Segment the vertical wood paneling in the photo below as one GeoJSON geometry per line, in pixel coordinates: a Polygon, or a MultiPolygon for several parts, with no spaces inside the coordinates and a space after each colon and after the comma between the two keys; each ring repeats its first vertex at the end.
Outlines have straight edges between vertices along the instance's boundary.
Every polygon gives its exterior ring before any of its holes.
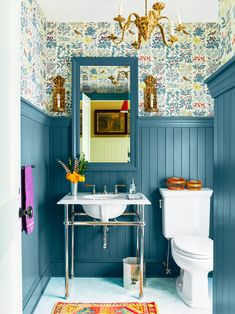
{"type": "MultiPolygon", "coordinates": [[[[226,278],[229,274],[231,258],[230,253],[228,255],[229,258],[227,258],[226,251],[230,248],[233,243],[232,239],[230,237],[230,228],[231,206],[230,202],[231,188],[232,184],[230,175],[231,171],[230,166],[231,168],[231,121],[231,92],[227,92],[224,96],[224,103],[223,107],[224,113],[223,117],[224,133],[224,137],[223,141],[224,147],[223,146],[224,156],[223,162],[224,166],[224,172],[223,174],[225,178],[224,183],[224,197],[223,201],[224,211],[224,237],[223,241],[224,249],[224,262],[225,276],[226,278]]],[[[225,314],[229,314],[229,307],[227,306],[229,303],[229,299],[230,281],[228,285],[224,284],[223,295],[223,306],[225,314]]]]}
{"type": "MultiPolygon", "coordinates": [[[[140,168],[138,172],[129,171],[90,171],[87,175],[87,183],[95,183],[98,192],[103,192],[103,186],[107,185],[109,191],[113,191],[115,184],[126,184],[126,188],[120,191],[128,190],[133,174],[138,185],[138,189],[144,193],[152,202],[152,207],[146,207],[145,216],[146,225],[145,232],[145,255],[148,275],[164,275],[162,264],[165,259],[166,251],[166,242],[162,234],[162,212],[158,205],[159,193],[158,189],[165,185],[165,178],[172,175],[183,176],[187,179],[192,176],[196,178],[200,176],[209,183],[208,187],[212,187],[213,181],[212,167],[213,159],[213,121],[204,124],[203,120],[198,119],[197,126],[191,125],[186,121],[165,123],[160,120],[140,120],[139,145],[140,168]]],[[[75,259],[75,273],[84,276],[114,276],[121,276],[121,269],[122,258],[135,254],[136,235],[133,228],[110,228],[109,237],[109,247],[105,252],[102,247],[102,228],[77,228],[75,235],[76,246],[75,259]]],[[[58,230],[62,233],[59,237],[60,241],[56,241],[56,247],[53,251],[53,275],[63,275],[63,236],[62,227],[56,225],[62,225],[63,217],[63,209],[55,205],[56,201],[69,190],[69,186],[63,183],[63,170],[53,167],[57,173],[51,178],[54,191],[52,197],[54,201],[52,205],[53,211],[57,213],[57,217],[54,221],[54,243],[58,235],[58,230]]],[[[55,163],[56,158],[66,158],[70,154],[68,141],[70,132],[70,127],[64,127],[61,119],[61,126],[54,127],[52,122],[51,131],[52,150],[51,155],[51,161],[55,163]]],[[[79,186],[84,191],[84,185],[79,186]]]]}
{"type": "Polygon", "coordinates": [[[190,144],[189,142],[190,148],[189,164],[190,172],[190,179],[197,179],[198,175],[198,140],[197,135],[198,137],[197,130],[198,132],[197,128],[190,128],[190,144]]]}
{"type": "Polygon", "coordinates": [[[49,124],[49,118],[47,118],[41,113],[34,109],[27,110],[28,105],[22,100],[21,125],[21,164],[35,164],[37,167],[33,169],[34,184],[34,218],[35,222],[33,234],[28,235],[22,232],[22,266],[23,288],[23,303],[24,313],[32,313],[34,307],[50,276],[50,232],[49,199],[49,124]]]}
{"type": "MultiPolygon", "coordinates": [[[[235,203],[235,192],[234,185],[230,185],[230,213],[229,236],[231,243],[231,245],[229,249],[229,261],[230,261],[229,265],[228,274],[230,279],[229,300],[229,314],[230,314],[235,311],[235,302],[234,298],[235,290],[235,276],[230,275],[234,273],[235,255],[235,244],[234,246],[233,241],[235,238],[235,209],[234,211],[235,203]]],[[[231,148],[230,165],[230,182],[235,182],[235,167],[234,163],[235,157],[235,142],[234,138],[235,132],[235,125],[234,121],[235,115],[235,108],[234,104],[235,96],[235,87],[231,92],[231,112],[230,116],[231,122],[231,131],[230,144],[231,148]]]]}
{"type": "Polygon", "coordinates": [[[231,314],[235,313],[235,278],[234,274],[235,256],[235,248],[234,244],[235,232],[235,221],[234,217],[235,201],[235,188],[234,184],[235,176],[235,152],[234,143],[235,129],[234,125],[235,115],[235,56],[213,74],[207,81],[210,92],[215,99],[215,123],[214,130],[215,134],[214,150],[215,154],[214,171],[214,179],[215,183],[214,190],[214,268],[213,314],[231,314]]]}
{"type": "MultiPolygon", "coordinates": [[[[216,251],[216,247],[221,249],[221,255],[222,263],[224,263],[224,243],[223,245],[224,237],[224,225],[223,202],[224,183],[223,170],[223,129],[223,106],[219,106],[217,114],[217,127],[219,131],[217,135],[216,143],[217,151],[217,162],[215,163],[216,181],[216,186],[215,193],[217,200],[217,209],[215,208],[217,215],[216,234],[220,234],[215,241],[215,253],[216,251]]],[[[215,277],[217,281],[215,285],[218,290],[217,293],[218,311],[221,313],[223,309],[223,285],[224,271],[218,272],[215,266],[215,277]]],[[[222,103],[224,97],[222,95],[222,103]]],[[[217,261],[216,256],[215,257],[215,261],[217,261]]]]}
{"type": "Polygon", "coordinates": [[[174,143],[173,145],[174,139],[174,129],[171,127],[166,127],[166,142],[165,146],[166,156],[166,177],[174,176],[174,143]]]}
{"type": "MultiPolygon", "coordinates": [[[[149,175],[149,181],[150,187],[153,187],[158,185],[158,162],[157,158],[158,150],[158,129],[156,128],[150,128],[150,149],[149,157],[150,171],[153,175],[149,175]],[[150,156],[152,156],[152,161],[151,163],[151,158],[150,156]]],[[[157,238],[158,240],[157,234],[157,230],[156,226],[152,223],[150,223],[149,228],[149,241],[147,242],[149,255],[150,256],[151,254],[156,255],[157,249],[157,238]]],[[[157,210],[154,210],[149,212],[149,221],[152,222],[157,222],[157,210]]],[[[154,205],[155,201],[158,197],[158,191],[157,189],[153,189],[150,193],[150,198],[154,201],[153,203],[154,205]]],[[[148,208],[146,208],[146,211],[148,211],[148,208]]]]}
{"type": "Polygon", "coordinates": [[[173,129],[173,141],[174,139],[173,148],[173,158],[174,168],[173,166],[174,172],[174,176],[179,177],[183,176],[182,175],[182,166],[181,168],[182,160],[182,148],[181,150],[182,144],[182,128],[178,128],[178,127],[173,129]]]}
{"type": "Polygon", "coordinates": [[[190,157],[189,159],[190,153],[190,128],[186,127],[184,128],[182,128],[182,144],[181,148],[182,154],[182,159],[181,163],[182,171],[182,177],[187,178],[191,177],[190,176],[190,157]]]}
{"type": "MultiPolygon", "coordinates": [[[[190,126],[173,122],[169,123],[160,123],[144,120],[140,125],[141,147],[141,167],[142,189],[152,202],[152,206],[146,209],[146,216],[147,220],[146,231],[146,245],[145,252],[146,260],[153,261],[159,265],[156,269],[157,275],[164,275],[163,271],[160,267],[166,256],[166,241],[162,234],[162,223],[161,210],[158,203],[159,196],[158,189],[165,185],[165,181],[166,177],[175,176],[182,176],[186,179],[194,178],[203,180],[204,186],[213,188],[213,167],[210,166],[213,164],[213,133],[213,124],[190,126]]],[[[175,271],[175,265],[171,265],[175,271]]]]}
{"type": "Polygon", "coordinates": [[[201,129],[198,129],[198,144],[197,142],[198,150],[198,170],[197,177],[201,179],[204,184],[206,183],[206,157],[205,153],[206,143],[206,130],[205,128],[201,129]]]}

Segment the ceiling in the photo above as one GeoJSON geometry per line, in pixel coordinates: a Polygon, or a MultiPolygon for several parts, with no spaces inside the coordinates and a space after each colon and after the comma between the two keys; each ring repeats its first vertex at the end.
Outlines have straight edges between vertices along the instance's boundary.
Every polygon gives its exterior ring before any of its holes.
{"type": "MultiPolygon", "coordinates": [[[[61,22],[108,22],[112,21],[112,18],[117,15],[120,0],[46,0],[37,0],[48,21],[61,22]]],[[[165,0],[166,8],[164,11],[166,15],[176,20],[176,5],[179,9],[183,22],[187,23],[194,22],[192,23],[201,22],[217,22],[218,18],[218,0],[165,0]]],[[[141,14],[144,12],[144,0],[123,0],[123,14],[125,17],[131,12],[135,12],[141,14]]],[[[149,0],[149,9],[156,0],[149,0]]]]}

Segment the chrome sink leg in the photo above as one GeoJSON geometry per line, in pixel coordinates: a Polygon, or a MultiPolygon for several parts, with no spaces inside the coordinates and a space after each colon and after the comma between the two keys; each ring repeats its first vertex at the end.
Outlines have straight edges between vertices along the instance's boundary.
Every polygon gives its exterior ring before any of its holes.
{"type": "Polygon", "coordinates": [[[69,267],[68,262],[69,264],[68,251],[68,228],[69,224],[68,213],[68,205],[65,205],[64,208],[64,219],[65,237],[65,298],[67,299],[69,296],[69,267]]]}
{"type": "MultiPolygon", "coordinates": [[[[136,243],[136,256],[138,260],[139,258],[139,226],[135,227],[137,228],[136,237],[137,242],[136,243]]],[[[140,212],[139,209],[139,205],[137,205],[136,208],[137,217],[139,217],[140,212]]]]}
{"type": "Polygon", "coordinates": [[[108,232],[109,230],[107,226],[104,226],[103,229],[103,249],[107,249],[108,245],[108,232]]]}
{"type": "Polygon", "coordinates": [[[140,256],[140,281],[139,298],[142,299],[143,297],[143,290],[144,272],[144,205],[143,205],[141,206],[140,207],[140,213],[139,213],[141,225],[140,224],[139,230],[140,236],[139,234],[140,240],[139,246],[140,256]]]}
{"type": "MultiPolygon", "coordinates": [[[[71,267],[70,278],[73,279],[74,277],[74,226],[72,223],[71,230],[71,267]]],[[[74,205],[72,205],[72,217],[71,219],[73,224],[74,220],[74,214],[73,216],[74,210],[74,205]]]]}

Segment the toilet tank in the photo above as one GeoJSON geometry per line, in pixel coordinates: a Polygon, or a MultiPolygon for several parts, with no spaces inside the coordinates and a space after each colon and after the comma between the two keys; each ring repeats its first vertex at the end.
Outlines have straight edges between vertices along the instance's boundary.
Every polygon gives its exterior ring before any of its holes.
{"type": "Polygon", "coordinates": [[[199,191],[181,190],[180,191],[170,190],[166,188],[160,188],[160,193],[162,197],[162,217],[163,233],[165,237],[169,239],[179,236],[198,235],[207,237],[209,236],[210,214],[210,199],[213,192],[211,189],[205,188],[199,191]]]}

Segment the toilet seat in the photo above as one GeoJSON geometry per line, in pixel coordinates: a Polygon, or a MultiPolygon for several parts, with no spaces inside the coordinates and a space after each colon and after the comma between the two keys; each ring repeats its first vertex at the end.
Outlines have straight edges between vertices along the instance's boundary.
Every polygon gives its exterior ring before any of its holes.
{"type": "Polygon", "coordinates": [[[173,239],[172,240],[172,245],[174,249],[178,252],[178,254],[191,258],[198,259],[212,259],[213,257],[213,242],[214,241],[209,238],[200,236],[180,236],[173,239]]]}

